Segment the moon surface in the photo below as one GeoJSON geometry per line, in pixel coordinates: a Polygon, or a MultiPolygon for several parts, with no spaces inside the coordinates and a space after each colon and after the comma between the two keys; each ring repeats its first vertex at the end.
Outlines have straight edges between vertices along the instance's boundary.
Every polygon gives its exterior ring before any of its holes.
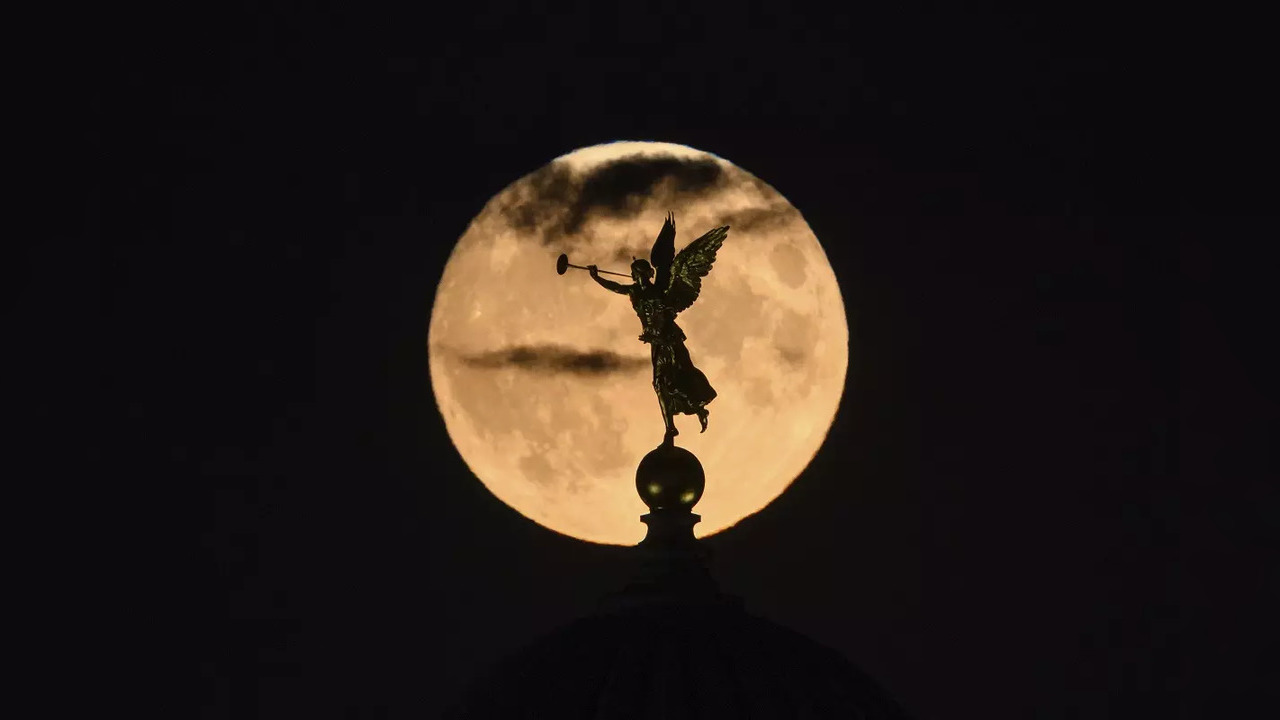
{"type": "Polygon", "coordinates": [[[696,303],[678,316],[690,355],[717,391],[705,434],[692,415],[677,415],[677,444],[695,453],[706,470],[706,490],[695,510],[703,519],[694,531],[701,537],[728,528],[776,499],[808,464],[825,439],[842,395],[848,359],[848,329],[838,283],[821,245],[799,212],[772,187],[726,160],[686,146],[647,142],[618,142],[576,150],[512,183],[488,202],[456,243],[438,286],[428,336],[430,378],[448,433],[467,465],[494,495],[529,519],[560,533],[596,543],[635,544],[645,536],[639,517],[647,511],[633,487],[637,462],[663,440],[663,420],[653,388],[649,348],[638,340],[641,326],[627,298],[604,290],[579,269],[557,276],[554,261],[564,251],[572,262],[626,273],[633,256],[646,258],[668,211],[675,213],[677,251],[714,226],[731,226],[696,303]]]}

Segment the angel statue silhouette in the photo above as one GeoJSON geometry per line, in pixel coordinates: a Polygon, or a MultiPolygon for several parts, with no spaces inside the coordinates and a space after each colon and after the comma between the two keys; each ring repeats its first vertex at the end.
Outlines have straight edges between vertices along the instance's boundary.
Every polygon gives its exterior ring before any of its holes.
{"type": "MultiPolygon", "coordinates": [[[[642,330],[639,340],[650,345],[654,387],[665,424],[664,443],[669,444],[678,433],[673,418],[677,414],[692,414],[698,417],[703,432],[707,429],[709,412],[705,407],[718,395],[701,370],[695,367],[685,346],[685,334],[675,321],[677,314],[689,308],[698,297],[702,280],[710,271],[718,250],[728,235],[728,225],[713,229],[691,242],[676,255],[674,244],[676,232],[674,217],[670,212],[650,252],[650,261],[634,259],[630,268],[631,284],[622,284],[601,278],[596,265],[585,266],[594,280],[605,289],[628,297],[641,322],[642,330]]],[[[557,267],[560,273],[571,266],[562,254],[557,267]]]]}

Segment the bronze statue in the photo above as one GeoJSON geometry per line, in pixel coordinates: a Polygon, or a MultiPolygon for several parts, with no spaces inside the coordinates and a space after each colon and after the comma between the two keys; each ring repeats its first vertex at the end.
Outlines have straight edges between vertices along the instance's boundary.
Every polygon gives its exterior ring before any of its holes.
{"type": "Polygon", "coordinates": [[[587,266],[591,276],[599,285],[611,291],[628,296],[642,324],[641,341],[650,344],[653,369],[653,386],[658,398],[665,425],[664,443],[669,443],[678,432],[673,421],[674,414],[697,414],[703,433],[707,427],[709,411],[705,408],[717,395],[702,371],[694,366],[684,343],[686,336],[675,321],[677,314],[690,307],[698,297],[702,278],[709,273],[718,250],[727,236],[728,226],[716,227],[690,243],[676,255],[674,247],[675,225],[673,216],[669,214],[651,250],[651,262],[636,258],[631,265],[632,284],[626,285],[602,279],[595,264],[587,266]]]}

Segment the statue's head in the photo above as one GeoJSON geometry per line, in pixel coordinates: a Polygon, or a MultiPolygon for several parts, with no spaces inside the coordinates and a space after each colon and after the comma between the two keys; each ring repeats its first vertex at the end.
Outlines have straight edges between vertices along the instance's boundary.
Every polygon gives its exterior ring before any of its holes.
{"type": "Polygon", "coordinates": [[[637,282],[650,282],[654,275],[654,270],[648,261],[643,259],[634,259],[631,265],[631,274],[633,279],[637,282]]]}

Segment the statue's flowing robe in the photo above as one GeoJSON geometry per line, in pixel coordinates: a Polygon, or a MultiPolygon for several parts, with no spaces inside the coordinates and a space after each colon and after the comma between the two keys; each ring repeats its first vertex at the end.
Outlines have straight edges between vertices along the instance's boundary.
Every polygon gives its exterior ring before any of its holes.
{"type": "Polygon", "coordinates": [[[637,285],[629,293],[632,304],[641,321],[644,332],[640,338],[651,345],[651,356],[654,372],[654,390],[662,395],[671,414],[697,414],[718,395],[705,376],[693,363],[684,342],[686,336],[674,320],[674,313],[664,305],[660,292],[653,285],[643,289],[637,285]]]}

